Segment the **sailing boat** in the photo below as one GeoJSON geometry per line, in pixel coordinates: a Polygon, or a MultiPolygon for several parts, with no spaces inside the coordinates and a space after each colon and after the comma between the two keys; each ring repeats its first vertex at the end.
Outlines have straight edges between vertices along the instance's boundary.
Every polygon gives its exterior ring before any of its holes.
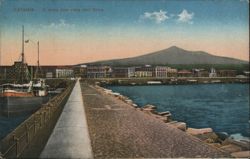
{"type": "MultiPolygon", "coordinates": [[[[15,75],[19,78],[17,80],[18,84],[7,83],[2,85],[0,85],[0,113],[9,116],[13,114],[18,114],[22,113],[33,112],[38,109],[41,105],[47,102],[48,102],[49,98],[47,90],[48,86],[46,84],[44,79],[39,79],[35,84],[32,79],[27,79],[28,69],[27,65],[24,61],[24,26],[22,29],[22,46],[21,61],[17,62],[15,62],[14,66],[17,71],[18,69],[18,75],[15,75]],[[29,83],[24,83],[27,82],[29,83]]],[[[39,54],[39,42],[38,44],[38,56],[39,54]]],[[[40,67],[39,64],[39,55],[38,58],[38,67],[40,67]]]]}

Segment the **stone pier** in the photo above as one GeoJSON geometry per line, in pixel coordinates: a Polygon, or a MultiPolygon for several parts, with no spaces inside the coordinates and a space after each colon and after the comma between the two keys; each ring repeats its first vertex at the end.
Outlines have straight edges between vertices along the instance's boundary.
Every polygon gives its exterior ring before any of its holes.
{"type": "Polygon", "coordinates": [[[68,100],[58,121],[45,147],[40,156],[40,158],[93,158],[92,150],[90,142],[89,134],[85,114],[82,98],[80,84],[78,80],[68,100]]]}

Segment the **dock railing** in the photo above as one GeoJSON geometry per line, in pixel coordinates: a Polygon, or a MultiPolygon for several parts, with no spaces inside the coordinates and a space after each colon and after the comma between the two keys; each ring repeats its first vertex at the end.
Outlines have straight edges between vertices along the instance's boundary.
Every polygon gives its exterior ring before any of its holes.
{"type": "MultiPolygon", "coordinates": [[[[75,84],[75,81],[69,81],[68,87],[61,93],[57,95],[53,98],[46,104],[44,105],[27,119],[22,123],[14,130],[5,137],[0,143],[0,157],[7,158],[14,158],[19,157],[30,144],[35,137],[40,137],[36,135],[39,133],[37,132],[41,131],[46,128],[46,126],[49,122],[53,122],[51,120],[55,116],[59,116],[73,88],[75,84]]],[[[53,119],[56,120],[58,119],[53,119]]]]}

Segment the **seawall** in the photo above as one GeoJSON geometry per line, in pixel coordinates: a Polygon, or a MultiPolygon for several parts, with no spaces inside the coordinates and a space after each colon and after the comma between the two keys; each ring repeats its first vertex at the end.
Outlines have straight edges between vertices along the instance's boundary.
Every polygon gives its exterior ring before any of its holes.
{"type": "Polygon", "coordinates": [[[186,123],[182,121],[183,122],[174,121],[174,116],[172,119],[171,114],[172,113],[168,111],[162,112],[157,112],[156,109],[157,106],[151,105],[146,105],[142,107],[138,107],[132,100],[127,97],[120,94],[121,93],[113,92],[113,91],[96,85],[95,88],[100,91],[107,95],[113,96],[113,97],[118,99],[128,104],[129,106],[150,116],[161,121],[167,125],[170,126],[177,128],[187,133],[196,137],[200,140],[209,145],[219,149],[219,150],[232,155],[230,156],[239,157],[250,157],[250,150],[249,141],[246,140],[242,141],[236,140],[230,137],[224,133],[219,133],[213,132],[213,129],[211,128],[196,129],[188,127],[186,123]]]}
{"type": "Polygon", "coordinates": [[[153,117],[147,114],[114,96],[107,94],[101,89],[85,82],[82,82],[81,86],[87,121],[89,128],[91,142],[94,158],[157,158],[162,157],[166,158],[175,157],[228,157],[228,154],[221,151],[182,131],[164,123],[160,120],[153,117]]]}

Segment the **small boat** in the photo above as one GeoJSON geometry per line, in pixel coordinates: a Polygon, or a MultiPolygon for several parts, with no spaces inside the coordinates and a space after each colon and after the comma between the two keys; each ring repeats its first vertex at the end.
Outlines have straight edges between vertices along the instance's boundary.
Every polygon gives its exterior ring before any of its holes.
{"type": "Polygon", "coordinates": [[[212,80],[211,83],[221,83],[221,80],[212,80]]]}
{"type": "Polygon", "coordinates": [[[152,85],[162,84],[162,82],[160,81],[147,81],[147,84],[152,85]]]}
{"type": "Polygon", "coordinates": [[[1,114],[9,116],[19,114],[28,113],[36,111],[40,106],[48,101],[50,97],[47,90],[48,86],[43,82],[45,80],[40,80],[35,84],[34,85],[32,81],[28,84],[11,84],[7,83],[0,86],[0,112],[1,114]]]}
{"type": "MultiPolygon", "coordinates": [[[[33,80],[31,75],[28,81],[28,78],[26,77],[28,70],[27,65],[24,61],[24,28],[23,26],[22,35],[22,48],[21,61],[15,62],[15,64],[19,64],[17,66],[19,71],[17,77],[20,77],[20,79],[17,79],[16,83],[12,84],[13,83],[8,83],[1,85],[0,86],[0,114],[6,115],[8,116],[17,114],[21,114],[35,111],[48,101],[50,97],[47,90],[48,86],[46,84],[44,79],[39,79],[33,80]],[[23,83],[26,81],[28,83],[23,83]]],[[[39,41],[38,43],[38,69],[39,67],[39,41]]]]}
{"type": "Polygon", "coordinates": [[[198,81],[193,79],[189,79],[188,81],[187,79],[187,82],[192,83],[197,83],[198,81]]]}

